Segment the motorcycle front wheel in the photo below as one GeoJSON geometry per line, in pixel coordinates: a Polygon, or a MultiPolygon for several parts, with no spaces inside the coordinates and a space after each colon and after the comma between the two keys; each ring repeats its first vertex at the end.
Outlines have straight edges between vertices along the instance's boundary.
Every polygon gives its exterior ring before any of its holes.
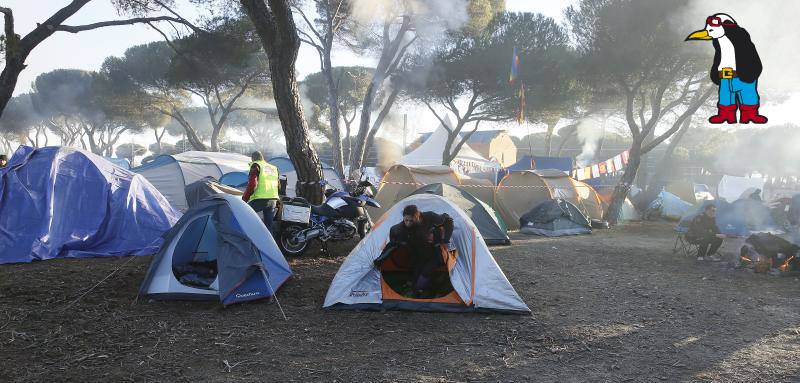
{"type": "Polygon", "coordinates": [[[302,255],[308,247],[308,242],[304,241],[298,241],[296,238],[296,234],[304,229],[304,227],[297,225],[287,225],[281,229],[278,244],[282,252],[287,256],[294,257],[302,255]]]}
{"type": "Polygon", "coordinates": [[[372,224],[371,220],[367,219],[368,220],[363,220],[359,222],[358,227],[358,233],[361,239],[365,238],[368,233],[372,230],[372,224]]]}

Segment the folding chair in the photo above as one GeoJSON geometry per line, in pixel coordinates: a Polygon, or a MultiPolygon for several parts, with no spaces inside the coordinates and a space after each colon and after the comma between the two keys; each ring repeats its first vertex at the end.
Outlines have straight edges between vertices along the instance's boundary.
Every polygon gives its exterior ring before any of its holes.
{"type": "Polygon", "coordinates": [[[696,257],[698,253],[699,249],[699,245],[691,242],[686,238],[686,232],[675,229],[677,233],[673,249],[673,254],[679,254],[686,257],[696,257]]]}

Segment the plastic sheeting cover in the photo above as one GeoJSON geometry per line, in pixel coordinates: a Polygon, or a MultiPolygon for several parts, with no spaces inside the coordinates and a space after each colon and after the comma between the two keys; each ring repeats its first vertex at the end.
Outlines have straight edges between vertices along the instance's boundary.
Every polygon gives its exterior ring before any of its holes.
{"type": "Polygon", "coordinates": [[[37,149],[21,145],[5,168],[0,168],[0,263],[28,262],[55,258],[154,254],[161,243],[161,235],[179,219],[180,215],[152,185],[141,176],[113,165],[102,157],[74,148],[49,147],[37,149]]]}

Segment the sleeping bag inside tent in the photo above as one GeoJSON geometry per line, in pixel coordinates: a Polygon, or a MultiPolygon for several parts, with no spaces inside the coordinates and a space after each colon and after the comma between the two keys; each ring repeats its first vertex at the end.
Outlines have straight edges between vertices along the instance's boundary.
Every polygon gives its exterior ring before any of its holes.
{"type": "Polygon", "coordinates": [[[11,158],[7,166],[0,169],[0,263],[11,263],[67,257],[73,258],[99,256],[148,255],[156,252],[161,242],[161,235],[179,220],[180,213],[172,208],[169,203],[144,177],[121,168],[90,152],[68,147],[48,147],[37,149],[21,145],[11,158]]]}
{"type": "Polygon", "coordinates": [[[516,292],[494,259],[468,215],[453,203],[440,196],[426,193],[409,196],[395,205],[379,219],[372,231],[352,250],[339,269],[330,286],[323,306],[327,308],[346,309],[394,309],[418,311],[446,311],[453,312],[476,311],[492,311],[514,313],[530,313],[529,309],[516,292]],[[411,272],[407,254],[402,247],[386,249],[392,225],[402,222],[402,210],[409,205],[416,205],[421,212],[430,211],[449,214],[454,219],[454,229],[449,246],[439,246],[439,253],[442,257],[442,265],[433,273],[438,288],[431,297],[417,298],[410,296],[403,288],[403,280],[411,272]]]}
{"type": "Polygon", "coordinates": [[[520,231],[524,233],[551,237],[560,236],[586,234],[591,234],[591,227],[589,219],[573,204],[562,199],[553,199],[553,200],[542,202],[520,218],[520,231]]]}
{"type": "Polygon", "coordinates": [[[435,183],[421,187],[411,194],[420,194],[427,193],[441,196],[452,202],[467,214],[478,229],[480,233],[487,245],[497,245],[510,244],[511,242],[507,234],[507,229],[504,221],[495,210],[477,198],[460,187],[439,183],[435,183]]]}
{"type": "Polygon", "coordinates": [[[270,297],[291,275],[291,270],[273,238],[255,212],[236,195],[219,194],[206,199],[185,213],[181,219],[164,237],[164,243],[152,261],[139,292],[140,297],[147,296],[159,299],[218,299],[225,305],[270,297]]]}

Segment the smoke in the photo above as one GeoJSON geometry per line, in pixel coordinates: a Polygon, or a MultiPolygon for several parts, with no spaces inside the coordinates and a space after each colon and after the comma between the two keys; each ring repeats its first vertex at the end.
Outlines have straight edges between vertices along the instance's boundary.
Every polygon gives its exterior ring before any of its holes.
{"type": "MultiPolygon", "coordinates": [[[[730,0],[722,3],[703,1],[691,1],[685,14],[684,24],[688,22],[696,30],[704,28],[706,17],[718,13],[726,13],[732,16],[740,26],[748,31],[761,59],[764,69],[758,84],[760,90],[783,92],[794,91],[800,83],[800,76],[795,75],[800,57],[800,52],[796,48],[798,44],[797,23],[797,16],[800,12],[800,1],[763,0],[759,1],[745,0],[730,0]]],[[[708,51],[713,54],[713,47],[708,43],[708,51]]],[[[692,42],[700,45],[704,42],[692,42]]],[[[686,35],[693,31],[687,30],[686,35]]]]}
{"type": "Polygon", "coordinates": [[[390,113],[382,125],[380,135],[380,139],[376,138],[375,142],[378,160],[378,165],[382,167],[387,168],[395,163],[402,157],[403,153],[402,143],[403,141],[403,117],[395,113],[390,113]]]}
{"type": "Polygon", "coordinates": [[[351,4],[353,17],[360,23],[366,25],[390,22],[403,15],[410,15],[416,19],[417,33],[427,34],[443,28],[451,30],[459,28],[467,22],[469,17],[467,12],[468,0],[445,1],[437,0],[352,0],[351,4]],[[435,19],[439,22],[425,23],[425,19],[435,19]]]}
{"type": "Polygon", "coordinates": [[[593,162],[597,153],[596,153],[599,147],[599,143],[603,136],[603,129],[601,124],[595,119],[591,118],[587,118],[580,121],[576,128],[578,139],[582,144],[582,152],[576,158],[577,166],[585,166],[593,162]]]}
{"type": "Polygon", "coordinates": [[[785,125],[766,128],[744,129],[735,132],[731,142],[720,147],[715,163],[715,168],[724,173],[734,175],[744,175],[748,173],[756,172],[772,176],[796,176],[800,174],[800,127],[793,125],[785,125]]]}

